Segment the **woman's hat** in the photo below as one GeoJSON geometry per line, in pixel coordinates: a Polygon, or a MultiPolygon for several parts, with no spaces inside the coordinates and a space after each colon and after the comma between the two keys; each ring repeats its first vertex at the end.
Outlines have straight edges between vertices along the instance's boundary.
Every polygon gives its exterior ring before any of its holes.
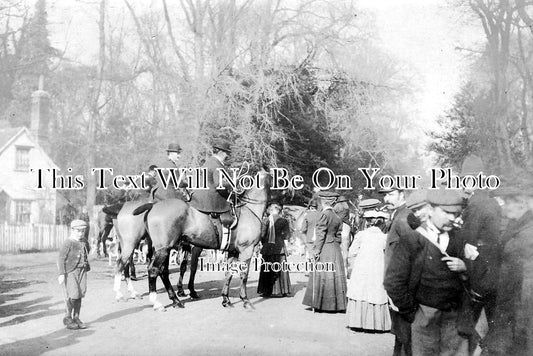
{"type": "Polygon", "coordinates": [[[375,210],[368,210],[364,212],[363,217],[364,218],[382,218],[386,219],[390,216],[384,212],[375,210]]]}
{"type": "Polygon", "coordinates": [[[363,199],[359,204],[359,208],[364,209],[373,209],[377,207],[381,204],[380,200],[376,199],[363,199]]]}

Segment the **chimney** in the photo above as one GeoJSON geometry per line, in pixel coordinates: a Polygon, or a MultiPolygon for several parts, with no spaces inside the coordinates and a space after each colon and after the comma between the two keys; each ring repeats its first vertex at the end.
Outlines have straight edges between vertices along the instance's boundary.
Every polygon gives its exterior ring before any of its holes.
{"type": "Polygon", "coordinates": [[[44,76],[40,74],[39,81],[39,85],[38,90],[32,93],[31,125],[30,130],[33,135],[37,140],[38,143],[47,153],[49,148],[48,134],[49,118],[49,94],[43,90],[44,82],[44,76]]]}

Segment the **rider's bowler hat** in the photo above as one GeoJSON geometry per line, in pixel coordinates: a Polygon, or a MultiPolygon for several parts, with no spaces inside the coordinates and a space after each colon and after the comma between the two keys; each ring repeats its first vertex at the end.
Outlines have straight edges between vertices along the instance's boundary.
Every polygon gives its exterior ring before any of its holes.
{"type": "Polygon", "coordinates": [[[167,150],[166,148],[167,153],[170,152],[175,152],[179,153],[183,150],[182,149],[179,144],[175,143],[170,143],[168,146],[167,150]]]}
{"type": "Polygon", "coordinates": [[[218,139],[220,140],[216,140],[213,144],[213,148],[218,149],[224,151],[229,154],[231,154],[231,145],[229,141],[222,139],[218,139]]]}

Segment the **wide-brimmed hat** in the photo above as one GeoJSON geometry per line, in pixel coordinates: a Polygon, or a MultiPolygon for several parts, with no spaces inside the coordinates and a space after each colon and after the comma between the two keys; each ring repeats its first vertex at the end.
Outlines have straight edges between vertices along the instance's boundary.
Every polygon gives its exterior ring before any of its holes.
{"type": "Polygon", "coordinates": [[[363,199],[365,200],[361,200],[359,204],[359,208],[364,209],[373,209],[377,207],[381,204],[380,200],[376,199],[363,199]]]}
{"type": "Polygon", "coordinates": [[[318,195],[320,198],[331,199],[337,199],[339,196],[339,194],[333,191],[320,191],[318,194],[318,195]]]}
{"type": "Polygon", "coordinates": [[[175,143],[170,143],[166,149],[167,153],[170,152],[175,152],[179,153],[183,150],[182,149],[179,144],[175,143]]]}
{"type": "Polygon", "coordinates": [[[439,207],[443,210],[447,212],[454,213],[459,212],[463,209],[464,205],[464,199],[462,194],[457,190],[432,189],[427,191],[427,201],[431,204],[439,207]]]}
{"type": "Polygon", "coordinates": [[[401,192],[404,189],[401,189],[393,187],[385,188],[386,187],[382,187],[378,189],[378,193],[382,194],[386,194],[396,190],[401,192]]]}
{"type": "Polygon", "coordinates": [[[213,148],[221,150],[227,152],[225,153],[231,154],[231,143],[228,141],[224,139],[219,139],[215,141],[214,142],[212,146],[213,148]]]}
{"type": "Polygon", "coordinates": [[[336,203],[348,202],[349,201],[347,197],[343,195],[340,195],[336,201],[336,203]]]}
{"type": "Polygon", "coordinates": [[[370,209],[372,210],[368,210],[363,213],[363,218],[382,218],[386,219],[390,216],[389,215],[382,211],[378,211],[374,209],[370,209]]]}

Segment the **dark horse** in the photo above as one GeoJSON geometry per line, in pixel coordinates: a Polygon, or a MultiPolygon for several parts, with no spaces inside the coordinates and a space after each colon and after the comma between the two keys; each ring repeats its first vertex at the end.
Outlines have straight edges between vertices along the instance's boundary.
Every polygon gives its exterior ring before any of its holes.
{"type": "MultiPolygon", "coordinates": [[[[119,223],[118,234],[122,247],[122,254],[117,263],[117,273],[121,271],[133,249],[141,232],[148,233],[151,239],[154,253],[149,266],[149,282],[150,300],[155,309],[162,309],[162,304],[157,300],[156,287],[156,279],[158,275],[162,280],[173,306],[184,307],[172,288],[169,278],[168,266],[170,250],[178,245],[182,241],[201,248],[210,249],[220,249],[221,245],[216,228],[211,221],[209,216],[196,210],[183,201],[176,199],[171,199],[152,204],[145,204],[139,211],[145,211],[138,215],[131,214],[135,207],[125,210],[126,205],[119,214],[119,219],[124,214],[124,227],[119,223]]],[[[227,266],[233,266],[237,259],[241,280],[241,287],[239,296],[243,300],[245,308],[252,306],[246,294],[246,287],[249,267],[254,249],[260,240],[263,214],[270,196],[270,177],[267,172],[261,170],[258,174],[259,187],[254,187],[245,191],[241,198],[241,203],[236,208],[239,219],[237,226],[231,231],[232,237],[232,245],[228,255],[227,266]]],[[[232,306],[228,295],[232,274],[228,271],[225,276],[225,282],[222,290],[223,306],[232,306]]]]}

